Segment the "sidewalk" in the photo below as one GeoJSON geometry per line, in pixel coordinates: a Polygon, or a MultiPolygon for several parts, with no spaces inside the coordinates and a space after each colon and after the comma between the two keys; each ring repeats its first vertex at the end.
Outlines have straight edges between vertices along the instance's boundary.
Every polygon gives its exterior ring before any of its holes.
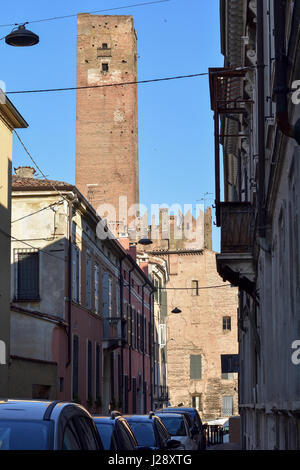
{"type": "Polygon", "coordinates": [[[226,443],[220,444],[208,446],[207,449],[208,451],[227,450],[241,450],[241,447],[239,443],[229,443],[230,442],[226,443]]]}

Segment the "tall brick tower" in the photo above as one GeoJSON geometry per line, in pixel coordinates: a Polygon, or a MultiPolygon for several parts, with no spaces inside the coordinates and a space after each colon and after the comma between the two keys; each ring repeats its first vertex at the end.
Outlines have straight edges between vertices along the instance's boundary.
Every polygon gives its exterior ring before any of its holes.
{"type": "MultiPolygon", "coordinates": [[[[132,85],[112,86],[77,90],[76,141],[76,185],[97,211],[100,204],[112,204],[116,209],[116,221],[108,219],[111,223],[119,221],[119,196],[127,196],[127,207],[139,202],[138,154],[137,93],[137,84],[132,85]]],[[[135,82],[137,78],[137,56],[136,35],[132,16],[110,16],[83,14],[78,14],[77,46],[77,87],[92,85],[104,85],[125,82],[135,82]]]]}

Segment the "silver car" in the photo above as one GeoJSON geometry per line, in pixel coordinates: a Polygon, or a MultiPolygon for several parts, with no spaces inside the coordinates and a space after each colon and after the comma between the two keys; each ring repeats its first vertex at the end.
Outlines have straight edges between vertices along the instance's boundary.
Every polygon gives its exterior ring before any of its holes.
{"type": "Polygon", "coordinates": [[[0,450],[103,450],[102,443],[94,422],[91,416],[85,408],[77,404],[68,402],[54,401],[18,400],[0,400],[0,450]]]}
{"type": "Polygon", "coordinates": [[[185,415],[184,414],[168,413],[162,413],[156,412],[155,414],[160,418],[172,438],[176,440],[181,442],[181,450],[197,450],[198,447],[196,442],[192,438],[190,427],[185,415]]]}

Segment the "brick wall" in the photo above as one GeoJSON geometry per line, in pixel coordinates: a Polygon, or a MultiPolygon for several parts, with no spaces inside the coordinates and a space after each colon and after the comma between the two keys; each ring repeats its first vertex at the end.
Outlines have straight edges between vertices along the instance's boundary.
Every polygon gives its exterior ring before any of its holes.
{"type": "MultiPolygon", "coordinates": [[[[139,200],[138,177],[137,100],[137,85],[123,85],[81,90],[77,90],[76,147],[76,185],[95,208],[104,203],[111,204],[116,208],[117,212],[108,217],[108,221],[119,220],[119,196],[127,196],[128,208],[139,200]]],[[[77,56],[77,86],[98,85],[137,81],[137,67],[136,34],[134,28],[132,16],[105,16],[81,14],[78,17],[77,56]]]]}

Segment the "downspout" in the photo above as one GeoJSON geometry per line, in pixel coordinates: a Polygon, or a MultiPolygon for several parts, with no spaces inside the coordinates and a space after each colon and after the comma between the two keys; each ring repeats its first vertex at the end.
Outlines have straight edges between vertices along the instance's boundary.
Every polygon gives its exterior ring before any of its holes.
{"type": "Polygon", "coordinates": [[[72,227],[73,205],[73,199],[68,202],[68,313],[68,323],[67,332],[68,340],[67,351],[67,355],[68,359],[66,365],[66,369],[70,365],[71,361],[71,339],[72,334],[71,321],[72,294],[72,227]]]}
{"type": "MultiPolygon", "coordinates": [[[[123,379],[124,373],[124,326],[123,313],[124,315],[123,308],[123,301],[124,297],[123,292],[124,285],[123,280],[122,267],[122,263],[124,259],[125,259],[127,255],[124,255],[124,256],[120,258],[120,277],[119,281],[120,289],[120,304],[121,326],[121,383],[120,385],[122,397],[122,412],[123,410],[123,403],[124,383],[123,379]]],[[[120,402],[120,398],[119,396],[119,400],[120,402]]]]}
{"type": "Polygon", "coordinates": [[[287,73],[288,59],[286,54],[285,39],[286,9],[286,0],[274,0],[274,27],[275,49],[275,84],[274,93],[276,97],[276,119],[278,127],[283,134],[296,140],[300,146],[300,119],[296,122],[294,126],[290,123],[288,116],[288,111],[287,94],[289,90],[287,82],[287,73]]]}
{"type": "Polygon", "coordinates": [[[131,297],[131,274],[134,269],[134,265],[129,271],[129,303],[130,313],[131,329],[130,327],[131,333],[131,343],[129,346],[129,386],[128,391],[131,391],[132,375],[132,368],[131,364],[132,360],[132,336],[132,316],[131,297]]]}
{"type": "Polygon", "coordinates": [[[142,360],[143,366],[143,380],[142,384],[143,390],[143,402],[144,414],[146,414],[145,404],[145,400],[144,395],[146,391],[144,388],[145,376],[145,322],[144,303],[144,290],[145,286],[149,283],[145,282],[142,286],[142,324],[143,344],[143,362],[142,360]]]}
{"type": "Polygon", "coordinates": [[[264,62],[264,14],[263,1],[258,1],[257,4],[257,125],[258,147],[259,160],[258,161],[258,180],[259,184],[258,199],[258,227],[259,237],[264,238],[265,234],[266,215],[265,210],[265,108],[264,110],[265,105],[264,76],[264,71],[265,67],[264,62]]]}
{"type": "Polygon", "coordinates": [[[152,411],[153,407],[153,357],[152,351],[153,353],[154,336],[154,332],[153,328],[154,324],[154,314],[152,306],[153,306],[153,302],[152,298],[155,291],[153,288],[152,290],[149,297],[150,320],[150,332],[151,344],[149,345],[150,361],[150,408],[152,411]]]}

